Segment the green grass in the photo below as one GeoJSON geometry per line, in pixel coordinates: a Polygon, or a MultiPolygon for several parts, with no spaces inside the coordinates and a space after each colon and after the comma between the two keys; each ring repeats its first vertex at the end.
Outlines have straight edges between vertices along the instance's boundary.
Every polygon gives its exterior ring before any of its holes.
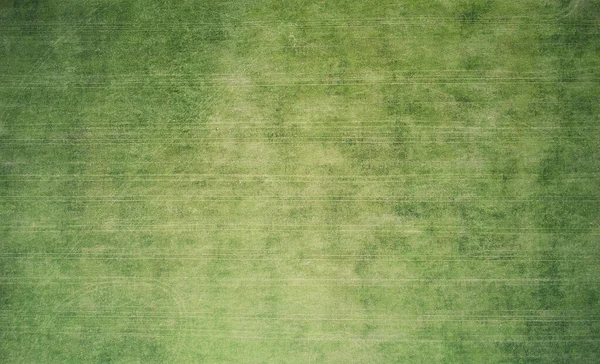
{"type": "Polygon", "coordinates": [[[234,362],[281,363],[592,363],[600,356],[599,236],[600,232],[600,97],[600,3],[591,0],[331,1],[78,1],[0,0],[0,363],[186,363],[234,362]]]}

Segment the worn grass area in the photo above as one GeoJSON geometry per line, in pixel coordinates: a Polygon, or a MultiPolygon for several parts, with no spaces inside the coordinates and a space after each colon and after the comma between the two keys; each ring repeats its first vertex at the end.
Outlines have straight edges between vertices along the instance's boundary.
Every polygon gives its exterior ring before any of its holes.
{"type": "Polygon", "coordinates": [[[600,355],[599,255],[600,213],[600,128],[599,122],[600,6],[597,1],[524,0],[280,1],[2,0],[0,10],[0,363],[294,362],[371,363],[574,363],[595,362],[600,355]]]}

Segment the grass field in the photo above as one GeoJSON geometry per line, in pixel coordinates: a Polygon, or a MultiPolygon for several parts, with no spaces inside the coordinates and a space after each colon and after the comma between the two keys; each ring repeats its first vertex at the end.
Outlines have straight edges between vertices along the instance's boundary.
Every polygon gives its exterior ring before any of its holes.
{"type": "Polygon", "coordinates": [[[593,363],[600,357],[600,2],[588,0],[426,0],[330,1],[0,0],[0,363],[215,363],[593,363]]]}

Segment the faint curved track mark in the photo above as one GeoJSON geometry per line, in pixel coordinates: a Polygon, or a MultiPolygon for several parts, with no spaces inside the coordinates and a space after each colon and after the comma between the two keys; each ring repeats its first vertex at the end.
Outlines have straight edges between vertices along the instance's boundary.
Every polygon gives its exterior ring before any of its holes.
{"type": "MultiPolygon", "coordinates": [[[[105,309],[113,308],[123,311],[118,304],[118,300],[124,298],[137,304],[125,307],[125,311],[130,311],[146,307],[151,310],[155,310],[150,304],[154,301],[147,301],[148,296],[158,300],[170,301],[175,310],[173,315],[173,310],[169,310],[170,305],[163,306],[162,310],[167,310],[161,314],[159,309],[158,315],[145,318],[140,317],[144,320],[152,319],[159,321],[154,323],[143,322],[142,329],[157,327],[174,331],[174,345],[165,347],[174,362],[180,362],[184,341],[182,337],[184,330],[182,330],[186,315],[186,310],[182,299],[176,291],[155,279],[149,279],[142,281],[117,281],[87,284],[71,294],[54,306],[49,317],[41,325],[41,332],[53,332],[62,325],[60,321],[65,313],[79,313],[84,312],[77,301],[82,300],[95,306],[100,304],[105,309]],[[160,297],[152,294],[153,289],[157,289],[163,293],[160,297]],[[103,296],[110,297],[111,301],[99,301],[103,296]]],[[[92,314],[98,311],[93,310],[90,316],[83,315],[80,319],[85,327],[85,320],[101,317],[92,314]]],[[[135,315],[123,315],[122,320],[140,319],[135,315]]]]}

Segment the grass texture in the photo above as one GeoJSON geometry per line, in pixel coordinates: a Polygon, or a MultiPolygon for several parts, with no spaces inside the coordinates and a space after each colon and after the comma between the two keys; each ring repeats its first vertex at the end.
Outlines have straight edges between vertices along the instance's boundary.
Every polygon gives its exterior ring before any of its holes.
{"type": "Polygon", "coordinates": [[[200,1],[122,0],[1,0],[0,5],[0,363],[594,363],[600,355],[600,124],[600,5],[598,1],[526,0],[281,1],[277,0],[200,1]]]}

